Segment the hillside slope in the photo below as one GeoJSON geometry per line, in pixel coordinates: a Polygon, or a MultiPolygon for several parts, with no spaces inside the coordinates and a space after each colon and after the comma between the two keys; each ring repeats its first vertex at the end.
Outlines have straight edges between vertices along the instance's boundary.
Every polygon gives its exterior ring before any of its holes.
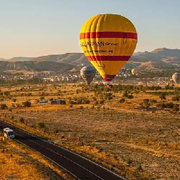
{"type": "MultiPolygon", "coordinates": [[[[158,69],[175,68],[179,68],[180,66],[180,49],[174,49],[160,48],[155,50],[151,52],[142,52],[134,53],[133,55],[125,66],[128,67],[132,68],[135,67],[148,69],[149,68],[155,69],[160,68],[158,69]]],[[[51,61],[65,63],[72,64],[78,66],[83,64],[84,65],[89,65],[90,63],[84,55],[83,53],[65,53],[67,54],[57,55],[53,55],[38,57],[34,59],[31,60],[34,61],[51,61]]]]}
{"type": "MultiPolygon", "coordinates": [[[[42,56],[34,58],[22,57],[16,57],[5,61],[5,60],[1,58],[0,65],[0,70],[12,70],[16,69],[21,70],[21,69],[38,70],[46,69],[51,71],[64,70],[75,67],[84,65],[89,65],[91,64],[88,60],[84,55],[83,53],[64,53],[66,54],[61,54],[42,56]],[[12,63],[10,63],[6,62],[8,61],[12,63]]],[[[136,67],[140,69],[146,70],[148,69],[155,70],[159,70],[168,69],[175,70],[180,69],[180,49],[175,49],[159,48],[150,52],[144,51],[146,52],[138,52],[134,53],[130,60],[126,63],[125,67],[128,68],[132,68],[136,67]]]]}
{"type": "Polygon", "coordinates": [[[69,64],[60,63],[56,62],[44,61],[45,62],[32,61],[28,61],[8,62],[0,61],[0,71],[15,70],[19,70],[36,71],[47,71],[45,70],[52,71],[61,71],[61,72],[69,70],[73,68],[74,68],[74,66],[69,64]]]}

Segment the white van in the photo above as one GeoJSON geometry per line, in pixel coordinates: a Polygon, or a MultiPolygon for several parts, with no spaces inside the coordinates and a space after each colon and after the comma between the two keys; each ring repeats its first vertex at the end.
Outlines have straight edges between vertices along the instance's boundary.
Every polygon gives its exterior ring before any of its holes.
{"type": "Polygon", "coordinates": [[[14,131],[12,129],[8,128],[4,128],[3,131],[4,137],[9,139],[10,138],[14,138],[15,136],[14,131]]]}

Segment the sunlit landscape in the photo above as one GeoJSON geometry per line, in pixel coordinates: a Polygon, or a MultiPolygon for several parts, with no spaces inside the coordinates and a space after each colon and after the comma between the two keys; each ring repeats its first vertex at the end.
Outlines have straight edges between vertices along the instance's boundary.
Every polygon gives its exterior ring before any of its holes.
{"type": "Polygon", "coordinates": [[[114,85],[112,89],[103,88],[103,85],[94,85],[87,87],[83,84],[52,84],[42,85],[38,85],[19,86],[15,86],[8,88],[1,88],[1,96],[3,103],[1,106],[1,116],[4,120],[33,133],[49,139],[62,146],[66,147],[100,163],[107,167],[124,175],[128,178],[135,179],[155,178],[178,177],[180,176],[177,164],[179,164],[179,128],[180,124],[179,109],[179,93],[180,87],[168,86],[161,88],[158,86],[153,89],[151,87],[124,85],[114,85]],[[61,99],[66,104],[52,104],[53,99],[61,99]],[[166,167],[172,170],[166,174],[166,167]],[[43,101],[48,104],[39,104],[43,101]]]}
{"type": "Polygon", "coordinates": [[[50,1],[40,1],[34,0],[28,1],[16,0],[16,2],[4,1],[0,2],[0,124],[0,180],[148,180],[180,180],[180,44],[179,23],[180,15],[179,11],[180,1],[139,1],[122,1],[116,0],[110,1],[104,0],[100,2],[96,0],[86,1],[79,0],[70,2],[58,0],[50,1]]]}

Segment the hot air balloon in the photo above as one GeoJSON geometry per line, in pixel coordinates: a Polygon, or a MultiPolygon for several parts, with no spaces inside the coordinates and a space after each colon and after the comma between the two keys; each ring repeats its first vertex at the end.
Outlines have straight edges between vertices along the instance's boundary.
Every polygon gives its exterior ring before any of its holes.
{"type": "Polygon", "coordinates": [[[91,85],[90,84],[95,76],[96,72],[96,69],[92,66],[87,66],[83,67],[80,71],[80,74],[82,78],[86,81],[87,85],[91,85]]]}
{"type": "Polygon", "coordinates": [[[137,68],[136,70],[135,68],[131,70],[131,72],[133,76],[137,76],[138,74],[137,68]]]}
{"type": "Polygon", "coordinates": [[[120,70],[126,63],[129,59],[133,53],[136,47],[137,41],[137,33],[135,28],[131,21],[124,17],[120,15],[114,14],[99,14],[88,19],[82,27],[80,33],[80,44],[83,51],[85,55],[92,64],[96,69],[104,80],[106,82],[111,81],[117,75],[120,70]]]}
{"type": "Polygon", "coordinates": [[[172,75],[172,80],[176,83],[174,84],[179,84],[180,82],[180,73],[175,73],[172,75]]]}

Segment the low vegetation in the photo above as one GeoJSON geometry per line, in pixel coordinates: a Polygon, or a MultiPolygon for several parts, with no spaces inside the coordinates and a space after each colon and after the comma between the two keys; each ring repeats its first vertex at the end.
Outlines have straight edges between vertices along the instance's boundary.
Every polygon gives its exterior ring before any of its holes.
{"type": "Polygon", "coordinates": [[[17,143],[12,140],[4,141],[3,142],[2,134],[0,134],[1,135],[0,140],[0,178],[1,180],[10,179],[16,179],[23,180],[25,179],[32,180],[36,179],[41,180],[60,180],[67,179],[72,180],[74,179],[69,176],[67,176],[64,172],[60,170],[47,160],[43,158],[40,154],[34,152],[34,151],[30,150],[25,146],[17,143]]]}
{"type": "Polygon", "coordinates": [[[160,180],[171,179],[180,179],[180,170],[178,164],[180,164],[180,140],[179,136],[180,118],[179,100],[180,88],[176,86],[166,87],[155,86],[151,87],[146,86],[114,85],[112,89],[105,88],[104,85],[93,85],[89,87],[78,84],[58,84],[45,85],[34,85],[7,87],[1,88],[1,94],[0,98],[4,108],[0,110],[1,116],[4,120],[23,128],[33,133],[49,138],[60,145],[73,150],[115,171],[132,180],[141,180],[156,179],[160,180]],[[51,104],[51,99],[61,99],[67,103],[64,104],[51,104]],[[48,101],[48,104],[39,104],[40,100],[48,101]]]}

